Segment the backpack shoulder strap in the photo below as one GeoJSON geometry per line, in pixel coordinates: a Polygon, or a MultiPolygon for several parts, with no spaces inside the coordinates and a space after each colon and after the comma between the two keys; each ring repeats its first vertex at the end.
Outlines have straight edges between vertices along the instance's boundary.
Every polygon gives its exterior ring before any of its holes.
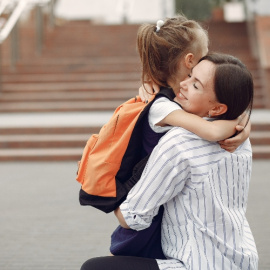
{"type": "Polygon", "coordinates": [[[171,100],[172,102],[175,97],[175,95],[172,89],[171,88],[161,87],[159,92],[156,94],[155,98],[152,99],[143,110],[140,115],[137,121],[136,125],[139,125],[141,121],[142,118],[148,113],[150,108],[157,98],[162,97],[166,97],[170,100],[171,100]]]}
{"type": "Polygon", "coordinates": [[[175,97],[175,95],[172,89],[172,88],[161,87],[160,91],[156,94],[156,97],[162,96],[166,97],[170,100],[172,101],[175,97]]]}
{"type": "Polygon", "coordinates": [[[143,124],[145,120],[152,105],[156,99],[163,96],[169,98],[167,99],[174,100],[175,95],[172,89],[168,88],[162,87],[159,93],[157,93],[155,98],[146,106],[140,114],[132,132],[128,145],[122,160],[121,165],[118,172],[116,176],[117,180],[123,183],[127,181],[132,175],[132,171],[135,165],[143,158],[141,155],[142,144],[143,138],[142,134],[143,124]]]}

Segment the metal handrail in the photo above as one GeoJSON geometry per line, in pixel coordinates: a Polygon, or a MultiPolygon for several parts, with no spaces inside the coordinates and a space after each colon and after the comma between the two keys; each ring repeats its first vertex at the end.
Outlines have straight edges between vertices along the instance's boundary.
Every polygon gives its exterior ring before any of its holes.
{"type": "MultiPolygon", "coordinates": [[[[29,5],[38,7],[37,26],[36,30],[37,42],[37,52],[39,53],[41,52],[43,37],[40,36],[43,35],[43,26],[41,16],[42,16],[41,7],[44,5],[49,4],[54,5],[55,0],[14,0],[13,3],[9,0],[2,0],[0,3],[0,15],[3,13],[10,3],[11,4],[15,3],[15,7],[12,12],[8,19],[5,23],[3,27],[0,31],[0,60],[1,62],[1,46],[10,34],[11,36],[11,68],[14,69],[17,61],[19,57],[19,51],[18,46],[19,48],[18,27],[17,29],[18,22],[22,14],[29,5]]],[[[1,64],[0,62],[0,90],[1,92],[1,64]]],[[[53,12],[53,7],[50,6],[50,12],[53,12]]],[[[52,20],[50,17],[50,26],[52,26],[52,20]]],[[[52,14],[49,15],[52,17],[52,14]]]]}
{"type": "Polygon", "coordinates": [[[4,26],[0,33],[0,45],[6,39],[11,32],[14,27],[19,19],[22,13],[27,5],[28,4],[26,0],[20,0],[17,6],[14,10],[12,14],[4,26]]]}
{"type": "Polygon", "coordinates": [[[10,2],[9,0],[2,0],[2,2],[0,4],[0,16],[2,14],[10,2]]]}
{"type": "MultiPolygon", "coordinates": [[[[29,4],[35,4],[37,5],[49,3],[52,0],[21,0],[17,2],[17,6],[12,13],[12,14],[1,31],[0,34],[0,44],[7,38],[18,21],[25,9],[29,4]]],[[[3,2],[2,13],[6,7],[8,3],[8,1],[5,1],[3,2]]],[[[1,13],[1,8],[0,10],[0,15],[1,13]]]]}

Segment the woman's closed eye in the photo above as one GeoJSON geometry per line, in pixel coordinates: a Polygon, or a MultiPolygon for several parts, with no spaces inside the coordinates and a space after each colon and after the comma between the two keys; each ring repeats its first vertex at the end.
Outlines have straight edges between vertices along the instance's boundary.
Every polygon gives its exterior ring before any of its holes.
{"type": "MultiPolygon", "coordinates": [[[[194,82],[193,85],[194,88],[197,89],[199,88],[196,86],[196,82],[194,82]]],[[[192,78],[192,74],[188,74],[188,77],[189,79],[192,78]]]]}
{"type": "Polygon", "coordinates": [[[198,86],[197,88],[196,83],[193,83],[193,87],[196,89],[198,89],[198,86]]]}
{"type": "MultiPolygon", "coordinates": [[[[199,89],[198,88],[196,84],[196,80],[193,84],[193,86],[195,89],[199,89]]],[[[192,74],[189,74],[188,77],[191,78],[192,76],[192,74]]]]}

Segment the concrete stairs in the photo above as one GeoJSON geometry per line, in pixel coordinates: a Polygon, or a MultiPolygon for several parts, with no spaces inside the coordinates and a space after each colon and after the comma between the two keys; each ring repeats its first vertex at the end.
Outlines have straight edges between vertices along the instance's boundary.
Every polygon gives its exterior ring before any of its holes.
{"type": "MultiPolygon", "coordinates": [[[[33,53],[31,58],[29,46],[21,52],[21,59],[15,71],[11,71],[8,66],[8,60],[4,57],[3,66],[2,87],[0,97],[0,161],[44,160],[49,161],[70,160],[79,161],[86,141],[92,133],[97,133],[102,125],[107,122],[114,109],[124,101],[137,94],[140,83],[140,70],[139,59],[136,52],[136,37],[137,25],[108,26],[102,25],[94,25],[88,22],[72,21],[58,27],[52,32],[47,33],[45,46],[41,57],[33,53]]],[[[208,25],[211,42],[210,49],[233,54],[241,58],[249,67],[252,71],[256,87],[256,95],[254,105],[256,109],[265,109],[263,87],[261,83],[261,73],[255,60],[250,56],[245,25],[241,24],[230,25],[222,23],[216,23],[208,25]]],[[[254,123],[251,138],[254,148],[254,158],[270,158],[269,139],[270,125],[266,123],[254,123]]],[[[30,37],[31,28],[21,29],[21,37],[24,32],[30,37]]],[[[30,40],[22,39],[22,47],[26,47],[30,40]]]]}
{"type": "Polygon", "coordinates": [[[34,161],[40,160],[44,161],[79,160],[86,142],[89,137],[92,133],[98,133],[100,127],[108,121],[112,112],[110,111],[104,112],[94,111],[92,112],[70,112],[58,113],[54,112],[46,113],[24,113],[0,114],[0,161],[21,161],[25,160],[34,161]]]}
{"type": "Polygon", "coordinates": [[[137,26],[124,27],[118,26],[98,26],[92,25],[88,22],[69,22],[48,35],[45,47],[41,56],[34,55],[31,59],[27,53],[22,53],[23,57],[17,66],[16,71],[11,72],[7,66],[3,67],[2,87],[0,103],[0,112],[42,112],[108,110],[113,110],[125,100],[135,94],[140,84],[140,73],[139,60],[136,53],[135,44],[137,26]]]}
{"type": "Polygon", "coordinates": [[[115,72],[115,73],[103,71],[102,73],[78,73],[54,74],[50,73],[36,74],[21,74],[18,76],[10,75],[4,76],[3,81],[4,83],[0,103],[0,112],[4,113],[9,112],[34,112],[87,111],[114,110],[120,104],[136,94],[139,85],[138,72],[115,72]]]}
{"type": "Polygon", "coordinates": [[[254,95],[255,93],[254,104],[253,103],[254,109],[266,108],[270,105],[265,102],[269,102],[268,97],[266,97],[266,94],[264,82],[264,73],[260,66],[258,60],[253,57],[251,51],[249,44],[248,30],[246,23],[232,23],[218,22],[208,23],[208,29],[210,41],[210,45],[209,47],[210,51],[214,51],[231,54],[237,57],[248,67],[252,74],[254,82],[255,90],[254,95]]]}
{"type": "MultiPolygon", "coordinates": [[[[252,144],[253,156],[254,159],[269,159],[270,157],[270,124],[269,122],[265,123],[255,123],[254,124],[255,120],[252,125],[252,129],[250,137],[251,143],[252,144]]],[[[269,120],[270,115],[269,113],[265,114],[265,115],[269,120]]]]}
{"type": "Polygon", "coordinates": [[[70,128],[56,128],[58,129],[50,128],[29,128],[23,130],[26,134],[22,134],[22,130],[9,130],[8,135],[0,135],[0,145],[1,149],[0,154],[0,161],[22,161],[26,160],[37,161],[50,161],[79,160],[82,152],[83,147],[89,136],[91,129],[79,128],[74,129],[70,128]]]}
{"type": "MultiPolygon", "coordinates": [[[[80,159],[84,147],[87,140],[91,135],[93,133],[98,133],[100,126],[95,127],[68,127],[56,128],[52,127],[44,128],[23,128],[1,129],[0,142],[0,161],[57,161],[72,160],[76,161],[80,159]]],[[[255,124],[250,136],[253,150],[253,157],[256,159],[270,159],[270,130],[267,125],[257,125],[255,124]]]]}

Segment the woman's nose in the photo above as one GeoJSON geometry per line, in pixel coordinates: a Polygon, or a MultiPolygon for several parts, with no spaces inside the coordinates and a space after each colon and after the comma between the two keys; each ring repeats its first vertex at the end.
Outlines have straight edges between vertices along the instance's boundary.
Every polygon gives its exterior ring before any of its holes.
{"type": "Polygon", "coordinates": [[[184,84],[185,80],[180,82],[180,86],[181,88],[184,84]]]}
{"type": "Polygon", "coordinates": [[[180,83],[180,87],[183,89],[185,89],[187,84],[186,85],[186,80],[185,80],[181,82],[180,83]]]}

